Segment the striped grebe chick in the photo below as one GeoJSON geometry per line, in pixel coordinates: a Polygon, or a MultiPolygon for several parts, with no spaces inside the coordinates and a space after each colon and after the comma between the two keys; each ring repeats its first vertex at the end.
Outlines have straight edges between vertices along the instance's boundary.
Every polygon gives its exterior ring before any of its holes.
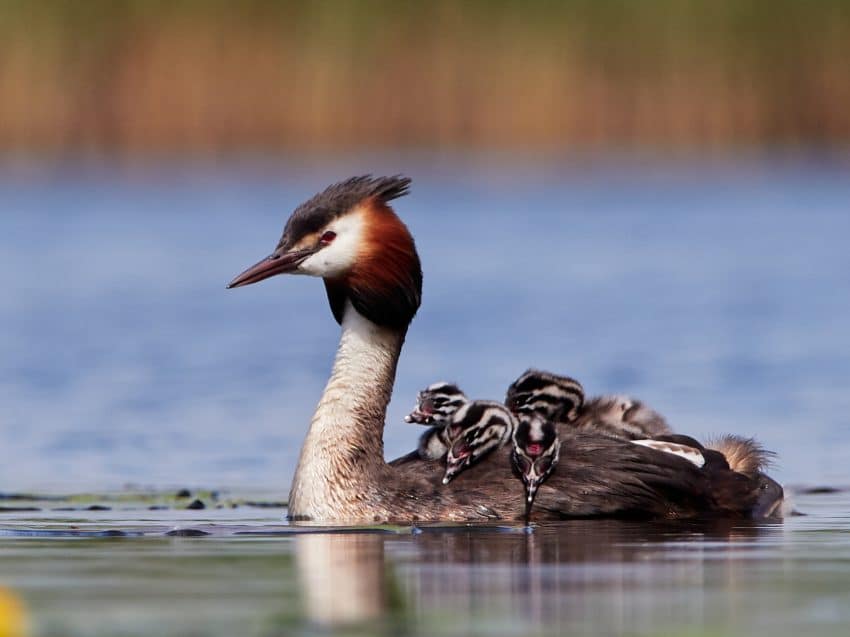
{"type": "Polygon", "coordinates": [[[446,458],[446,469],[442,482],[447,484],[460,473],[503,445],[511,438],[515,424],[515,419],[509,410],[501,403],[491,401],[477,400],[466,404],[456,412],[451,422],[445,428],[446,438],[450,443],[446,458]]]}
{"type": "Polygon", "coordinates": [[[451,424],[454,416],[462,408],[471,402],[455,383],[441,381],[430,385],[417,394],[417,403],[411,413],[404,417],[405,422],[432,426],[421,435],[418,446],[419,456],[424,459],[435,460],[441,460],[446,457],[453,439],[458,435],[458,427],[451,424]]]}
{"type": "Polygon", "coordinates": [[[547,479],[557,466],[561,444],[556,423],[535,413],[521,411],[517,419],[518,422],[513,434],[513,447],[511,457],[512,464],[525,486],[525,521],[529,522],[534,500],[540,485],[547,479]]]}
{"type": "Polygon", "coordinates": [[[416,452],[416,457],[427,460],[441,461],[445,459],[449,450],[450,441],[446,440],[446,427],[430,427],[420,436],[416,452]]]}
{"type": "Polygon", "coordinates": [[[456,412],[470,401],[462,390],[454,383],[440,381],[430,385],[418,393],[416,406],[405,418],[405,422],[418,424],[443,426],[449,423],[456,412]]]}
{"type": "Polygon", "coordinates": [[[711,440],[705,445],[690,436],[672,433],[663,417],[640,401],[623,396],[600,396],[583,403],[583,389],[579,382],[571,378],[533,369],[528,370],[513,383],[507,392],[506,403],[523,419],[522,414],[531,414],[544,419],[555,419],[575,429],[593,430],[604,435],[627,438],[633,444],[680,457],[706,471],[722,471],[729,470],[746,475],[757,483],[760,495],[754,509],[754,517],[773,517],[783,501],[782,487],[764,473],[774,456],[753,439],[727,434],[711,440]]]}
{"type": "Polygon", "coordinates": [[[704,445],[692,437],[673,433],[663,417],[644,403],[634,398],[613,395],[596,397],[585,401],[582,385],[576,379],[530,368],[509,387],[505,402],[512,408],[536,413],[576,428],[591,428],[602,433],[630,439],[634,443],[679,456],[702,468],[706,463],[727,463],[732,470],[753,477],[769,465],[772,454],[766,451],[754,439],[731,435],[721,436],[704,445]]]}
{"type": "Polygon", "coordinates": [[[681,457],[701,468],[705,463],[704,447],[693,438],[672,434],[664,419],[656,412],[638,400],[621,396],[601,396],[585,401],[583,386],[573,378],[535,369],[528,369],[509,388],[506,395],[506,403],[513,411],[531,413],[571,429],[590,431],[604,435],[627,439],[636,444],[681,457]]]}
{"type": "Polygon", "coordinates": [[[577,417],[572,424],[577,427],[581,427],[587,424],[614,435],[622,436],[634,439],[672,433],[664,417],[641,401],[627,396],[605,395],[588,399],[582,406],[577,417]]]}
{"type": "Polygon", "coordinates": [[[662,416],[639,400],[622,396],[601,396],[586,400],[582,385],[576,379],[530,368],[511,384],[506,395],[506,404],[515,412],[517,404],[523,404],[525,409],[539,414],[558,423],[578,429],[589,429],[620,438],[633,439],[642,439],[658,435],[671,434],[671,430],[662,416]]]}
{"type": "Polygon", "coordinates": [[[471,402],[456,383],[441,381],[428,386],[418,393],[416,408],[404,418],[406,422],[433,425],[420,437],[418,452],[421,458],[432,460],[446,460],[446,469],[443,479],[443,484],[448,484],[454,477],[509,440],[513,427],[513,416],[505,406],[499,403],[479,400],[471,402]]]}
{"type": "MultiPolygon", "coordinates": [[[[442,486],[445,468],[441,463],[410,456],[388,464],[384,459],[383,432],[400,353],[408,330],[421,302],[422,274],[414,239],[389,204],[407,193],[410,181],[401,176],[374,178],[365,175],[334,184],[294,209],[273,252],[237,276],[228,287],[243,287],[279,274],[301,274],[322,278],[332,313],[342,330],[331,374],[308,428],[291,485],[288,514],[291,519],[327,523],[512,520],[522,519],[527,502],[510,467],[510,451],[505,445],[483,458],[461,478],[442,486]]],[[[711,516],[750,517],[768,510],[760,496],[764,484],[759,479],[721,467],[708,471],[678,457],[619,439],[561,427],[560,464],[538,488],[534,503],[540,519],[601,517],[688,518],[711,516]]],[[[294,330],[293,324],[283,324],[284,332],[294,330]]]]}

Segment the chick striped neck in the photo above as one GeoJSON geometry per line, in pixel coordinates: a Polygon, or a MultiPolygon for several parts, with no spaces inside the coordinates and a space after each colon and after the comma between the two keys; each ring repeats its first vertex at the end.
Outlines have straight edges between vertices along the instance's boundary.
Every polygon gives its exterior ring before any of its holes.
{"type": "Polygon", "coordinates": [[[386,466],[383,456],[383,431],[387,406],[391,396],[399,356],[406,331],[381,327],[362,316],[348,302],[342,321],[342,332],[331,375],[314,414],[301,452],[290,492],[289,516],[298,519],[331,520],[344,518],[352,503],[362,496],[364,489],[375,481],[382,468],[386,466]]]}

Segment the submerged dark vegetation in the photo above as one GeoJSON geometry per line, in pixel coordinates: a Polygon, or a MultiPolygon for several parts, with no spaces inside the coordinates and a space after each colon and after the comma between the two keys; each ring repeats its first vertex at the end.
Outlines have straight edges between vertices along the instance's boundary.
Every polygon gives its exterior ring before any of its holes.
{"type": "Polygon", "coordinates": [[[219,0],[170,2],[158,0],[1,0],[0,21],[0,147],[38,151],[130,151],[267,149],[411,146],[532,147],[661,145],[694,146],[781,144],[842,144],[850,140],[850,75],[850,5],[840,0],[805,3],[792,1],[716,0],[630,2],[619,0],[422,2],[374,0],[312,2],[252,0],[236,3],[219,0]]]}

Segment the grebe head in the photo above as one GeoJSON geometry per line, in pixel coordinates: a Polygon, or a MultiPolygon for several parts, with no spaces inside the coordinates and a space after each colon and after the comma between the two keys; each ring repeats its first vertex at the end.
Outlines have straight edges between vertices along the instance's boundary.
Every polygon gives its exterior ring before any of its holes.
{"type": "Polygon", "coordinates": [[[513,434],[513,443],[512,462],[516,471],[520,476],[526,488],[526,520],[529,517],[538,488],[554,470],[559,458],[560,444],[556,424],[535,414],[521,413],[518,418],[518,423],[513,434]]]}
{"type": "Polygon", "coordinates": [[[422,275],[419,258],[410,232],[389,206],[389,202],[408,193],[410,179],[400,176],[382,177],[360,176],[333,185],[297,207],[287,222],[282,236],[273,253],[237,276],[227,287],[232,288],[251,284],[278,274],[304,274],[323,278],[334,317],[341,324],[348,302],[360,314],[375,324],[395,329],[406,329],[418,309],[421,299],[422,275]]]}
{"type": "Polygon", "coordinates": [[[418,393],[416,406],[410,414],[404,417],[406,422],[427,425],[443,426],[449,423],[456,412],[469,401],[467,397],[456,384],[441,381],[430,385],[418,393]]]}
{"type": "Polygon", "coordinates": [[[570,421],[575,419],[584,401],[584,392],[580,383],[570,377],[560,376],[540,370],[530,369],[525,372],[508,388],[505,401],[506,406],[516,414],[536,414],[545,419],[556,421],[570,421]]]}

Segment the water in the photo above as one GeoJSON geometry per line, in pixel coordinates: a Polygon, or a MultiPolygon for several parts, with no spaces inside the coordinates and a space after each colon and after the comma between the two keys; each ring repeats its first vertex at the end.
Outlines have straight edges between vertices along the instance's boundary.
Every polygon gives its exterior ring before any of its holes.
{"type": "Polygon", "coordinates": [[[388,418],[387,455],[408,452],[420,431],[401,422],[419,388],[441,378],[456,380],[473,396],[500,398],[509,382],[530,365],[576,375],[589,391],[636,394],[666,415],[677,430],[698,436],[728,431],[756,436],[779,456],[771,474],[785,484],[850,485],[847,380],[850,376],[850,183],[846,162],[726,160],[661,163],[638,159],[526,162],[514,158],[468,163],[459,159],[370,157],[308,164],[248,160],[217,165],[173,162],[118,168],[83,164],[3,165],[0,169],[0,327],[0,492],[95,493],[99,496],[0,500],[0,636],[15,614],[29,618],[34,635],[200,635],[381,634],[842,635],[846,633],[850,554],[847,493],[796,495],[793,506],[809,515],[769,524],[674,525],[576,521],[528,530],[518,527],[416,529],[391,527],[356,533],[293,533],[281,509],[304,431],[332,361],[337,331],[317,280],[283,277],[241,290],[223,290],[232,276],[270,251],[291,208],[333,179],[363,172],[406,172],[415,178],[413,194],[396,205],[415,235],[425,269],[424,304],[409,333],[388,418]],[[138,494],[175,486],[207,489],[204,511],[185,510],[186,499],[138,494]],[[201,537],[166,536],[175,527],[201,537]]]}
{"type": "Polygon", "coordinates": [[[589,393],[620,392],[638,395],[666,415],[679,431],[699,436],[729,431],[756,436],[780,455],[774,473],[782,482],[850,484],[850,394],[846,391],[850,370],[850,181],[846,163],[738,160],[653,163],[638,160],[530,163],[520,172],[507,162],[372,157],[308,165],[248,161],[226,164],[159,163],[124,169],[65,163],[49,167],[5,164],[1,171],[0,287],[0,428],[6,459],[0,466],[2,490],[104,490],[124,485],[277,488],[284,498],[306,424],[327,377],[338,334],[318,280],[282,276],[246,289],[225,291],[226,281],[271,250],[292,207],[331,181],[355,173],[405,171],[415,178],[413,193],[396,205],[416,237],[425,270],[424,304],[408,335],[388,416],[387,455],[408,452],[420,431],[401,422],[419,388],[442,378],[458,381],[472,396],[501,398],[507,385],[530,364],[579,377],[589,393]]]}
{"type": "Polygon", "coordinates": [[[777,523],[653,523],[586,521],[555,523],[529,530],[517,526],[417,528],[401,527],[315,533],[281,524],[282,509],[241,507],[193,511],[150,511],[134,502],[111,503],[112,511],[61,512],[48,508],[36,513],[4,514],[0,548],[0,609],[5,595],[22,600],[35,636],[238,635],[246,637],[280,635],[703,635],[844,636],[850,615],[845,596],[850,582],[850,493],[797,496],[797,505],[810,514],[777,523]],[[174,529],[206,533],[202,538],[165,536],[174,529]],[[128,533],[133,537],[74,538],[108,531],[128,533]]]}

